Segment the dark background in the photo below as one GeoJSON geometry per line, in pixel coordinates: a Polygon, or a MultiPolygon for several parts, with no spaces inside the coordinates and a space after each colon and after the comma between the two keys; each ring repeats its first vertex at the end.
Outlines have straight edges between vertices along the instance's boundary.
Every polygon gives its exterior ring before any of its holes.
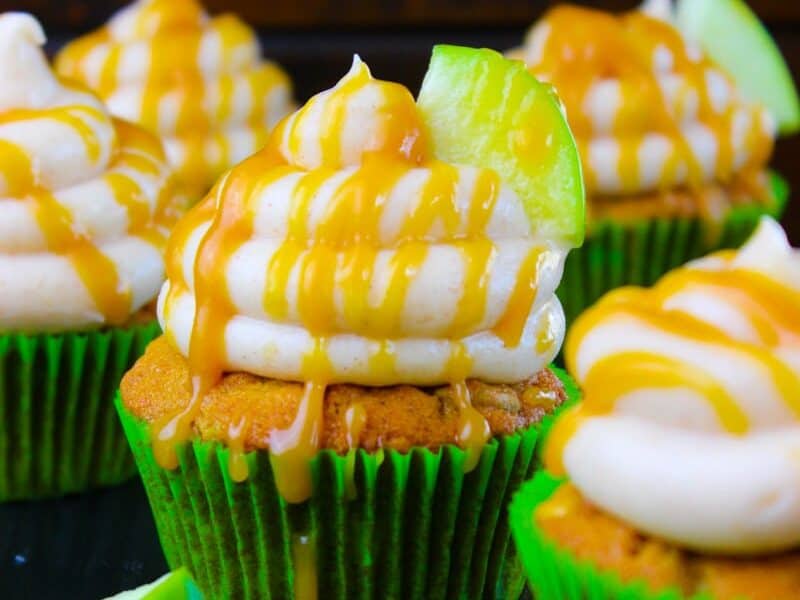
{"type": "MultiPolygon", "coordinates": [[[[347,71],[355,51],[369,64],[377,77],[400,81],[416,93],[426,68],[432,44],[451,43],[505,49],[520,44],[527,27],[556,1],[548,0],[204,0],[210,12],[234,11],[260,31],[265,56],[281,63],[292,76],[298,100],[304,101],[311,95],[332,85],[347,71]]],[[[50,50],[55,49],[66,40],[100,25],[126,1],[80,0],[0,0],[0,10],[28,10],[40,18],[50,38],[50,50]]],[[[796,78],[800,81],[800,0],[747,0],[774,35],[796,78]]],[[[800,139],[800,135],[779,141],[772,165],[790,180],[792,190],[800,190],[800,139]]],[[[800,204],[791,201],[784,222],[795,245],[800,245],[800,204]]],[[[637,0],[594,0],[580,3],[612,10],[625,10],[639,5],[637,0]]]]}
{"type": "MultiPolygon", "coordinates": [[[[265,56],[282,64],[292,76],[298,101],[334,84],[347,71],[354,52],[358,52],[378,77],[401,81],[415,93],[425,71],[432,44],[450,43],[506,49],[521,43],[526,28],[554,2],[539,0],[205,0],[210,12],[234,11],[259,30],[265,56]]],[[[0,505],[0,598],[86,598],[91,600],[152,580],[166,570],[141,486],[136,481],[114,489],[58,501],[0,505]]],[[[32,12],[42,21],[50,39],[48,50],[54,51],[67,40],[100,25],[125,2],[93,0],[33,0],[13,2],[0,0],[0,11],[21,10],[32,12]]],[[[748,0],[776,38],[796,78],[800,81],[800,0],[748,0]]],[[[778,141],[773,166],[789,179],[792,188],[800,191],[800,136],[778,141]]],[[[795,245],[800,245],[800,203],[791,201],[784,221],[795,245]]],[[[628,0],[607,0],[582,3],[615,10],[631,9],[639,2],[628,0]]]]}

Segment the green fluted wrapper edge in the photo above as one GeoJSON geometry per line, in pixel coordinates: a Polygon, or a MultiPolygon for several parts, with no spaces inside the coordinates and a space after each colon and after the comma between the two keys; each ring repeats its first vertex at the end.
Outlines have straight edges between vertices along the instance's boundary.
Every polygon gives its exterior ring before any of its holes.
{"type": "MultiPolygon", "coordinates": [[[[498,437],[487,444],[476,469],[464,474],[465,452],[451,445],[434,452],[417,447],[405,455],[390,449],[373,455],[362,450],[343,456],[322,450],[312,462],[313,497],[301,504],[287,504],[276,489],[268,451],[250,452],[246,457],[250,474],[246,482],[234,483],[227,474],[228,449],[216,442],[193,441],[178,448],[179,466],[173,471],[162,469],[154,459],[147,425],[127,413],[118,397],[117,406],[152,507],[163,550],[171,570],[186,566],[208,599],[294,599],[295,572],[292,545],[299,536],[308,536],[315,548],[319,598],[348,600],[385,599],[421,600],[490,598],[517,599],[525,586],[525,577],[510,535],[506,509],[514,492],[537,468],[536,449],[540,429],[537,425],[517,434],[498,437]],[[356,491],[355,497],[348,498],[348,462],[356,491]]],[[[569,379],[563,372],[555,370],[562,380],[569,379]]]]}
{"type": "Polygon", "coordinates": [[[715,224],[701,217],[648,219],[622,223],[608,219],[592,223],[582,247],[572,250],[567,257],[562,280],[557,292],[569,325],[582,312],[610,290],[627,285],[651,286],[664,274],[690,260],[698,258],[718,249],[740,247],[749,237],[762,217],[766,215],[778,218],[782,215],[789,196],[788,183],[777,174],[771,173],[772,202],[768,205],[755,203],[731,209],[721,224],[715,224]]]}
{"type": "Polygon", "coordinates": [[[114,407],[114,397],[122,377],[159,333],[157,321],[146,324],[95,331],[54,334],[0,334],[0,501],[47,498],[120,483],[135,475],[136,469],[114,407]]]}
{"type": "Polygon", "coordinates": [[[649,590],[643,582],[623,582],[615,572],[599,570],[591,562],[578,559],[567,550],[560,548],[539,528],[534,519],[534,511],[537,506],[549,498],[564,480],[555,477],[541,470],[532,480],[523,485],[513,499],[509,508],[509,515],[513,536],[533,593],[537,600],[712,600],[707,594],[694,595],[687,599],[678,588],[670,588],[654,592],[649,590]]]}

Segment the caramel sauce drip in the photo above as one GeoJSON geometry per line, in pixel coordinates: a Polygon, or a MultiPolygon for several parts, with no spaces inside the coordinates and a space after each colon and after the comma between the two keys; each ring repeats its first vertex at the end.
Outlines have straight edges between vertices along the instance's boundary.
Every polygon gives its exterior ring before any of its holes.
{"type": "Polygon", "coordinates": [[[681,130],[681,120],[687,109],[688,99],[692,93],[697,95],[697,120],[710,129],[717,143],[715,174],[718,181],[728,182],[734,174],[733,125],[737,110],[746,109],[752,119],[743,143],[750,156],[743,171],[759,172],[770,156],[773,141],[759,117],[760,107],[747,107],[735,99],[721,110],[715,108],[705,74],[714,65],[705,57],[697,59],[691,56],[679,32],[671,25],[637,10],[620,15],[569,5],[561,5],[550,10],[543,19],[548,29],[539,60],[530,67],[534,74],[552,83],[566,106],[571,128],[578,139],[588,190],[593,190],[598,179],[587,159],[587,141],[594,136],[592,117],[585,107],[591,88],[604,80],[619,80],[619,103],[611,133],[615,137],[619,150],[617,165],[619,179],[626,193],[638,191],[641,168],[640,151],[646,135],[661,134],[671,141],[674,149],[663,166],[658,189],[671,188],[679,169],[687,169],[686,180],[689,187],[696,188],[704,182],[700,163],[681,130]],[[656,63],[660,55],[670,61],[667,70],[685,81],[671,100],[659,82],[656,63]]]}
{"type": "Polygon", "coordinates": [[[288,429],[273,431],[270,436],[270,458],[277,488],[287,502],[296,503],[305,501],[312,493],[311,472],[309,466],[311,460],[318,451],[321,437],[327,374],[330,369],[324,338],[317,338],[313,351],[305,360],[304,371],[309,377],[294,420],[288,429]]]}
{"type": "Polygon", "coordinates": [[[558,487],[548,499],[537,506],[534,511],[534,518],[542,520],[564,518],[574,513],[577,509],[583,505],[585,501],[575,486],[570,483],[564,483],[558,487]]]}
{"type": "MultiPolygon", "coordinates": [[[[684,267],[667,275],[652,289],[624,288],[611,294],[578,320],[570,332],[565,349],[567,366],[572,373],[576,372],[578,351],[587,335],[597,326],[615,315],[625,315],[653,329],[695,342],[725,347],[756,363],[769,375],[783,401],[795,416],[800,419],[800,401],[797,394],[800,378],[768,349],[800,337],[800,293],[756,272],[737,268],[719,271],[702,270],[684,267]],[[689,287],[721,295],[744,315],[760,339],[761,345],[738,341],[720,329],[688,314],[663,308],[669,298],[689,287]]],[[[704,400],[716,416],[721,427],[732,435],[745,435],[751,428],[748,416],[727,389],[699,365],[646,351],[621,351],[598,360],[588,371],[582,386],[584,393],[583,401],[560,418],[551,432],[545,451],[545,465],[556,474],[564,474],[563,456],[566,446],[585,420],[594,416],[612,414],[618,400],[637,390],[652,389],[688,388],[704,400]]],[[[730,251],[716,254],[718,259],[729,262],[732,257],[730,251]]]]}
{"type": "MultiPolygon", "coordinates": [[[[270,432],[270,459],[277,488],[287,502],[304,502],[312,493],[310,462],[319,451],[326,387],[332,378],[327,339],[343,330],[373,340],[375,351],[368,359],[378,385],[393,377],[396,357],[393,340],[403,336],[403,317],[409,289],[427,257],[435,229],[460,252],[464,269],[463,291],[454,319],[440,334],[451,343],[452,355],[443,378],[452,383],[460,420],[456,441],[466,452],[465,470],[474,468],[491,433],[488,423],[471,404],[466,379],[473,365],[467,347],[457,340],[473,333],[484,317],[490,274],[497,250],[485,232],[498,199],[500,180],[493,171],[479,171],[467,207],[458,207],[458,170],[430,157],[422,123],[410,93],[400,85],[374,81],[363,64],[325,96],[315,98],[277,126],[263,150],[228,173],[205,200],[189,212],[170,238],[166,263],[170,289],[164,308],[168,316],[174,299],[189,290],[182,266],[183,249],[193,231],[211,221],[198,249],[194,267],[195,316],[189,348],[189,363],[193,378],[192,400],[182,411],[155,424],[154,448],[160,464],[168,469],[177,466],[176,446],[190,438],[193,421],[207,394],[227,369],[225,329],[235,314],[224,277],[230,257],[253,236],[253,206],[271,183],[289,174],[300,175],[292,192],[285,238],[264,267],[267,275],[262,308],[277,323],[295,319],[309,332],[312,343],[301,368],[305,387],[294,419],[288,428],[270,432]],[[425,166],[429,176],[390,247],[386,246],[381,227],[390,189],[413,168],[425,166]],[[352,100],[368,86],[380,86],[380,127],[356,156],[343,144],[352,100]],[[352,167],[350,174],[339,183],[322,210],[315,206],[323,186],[339,168],[352,167]],[[371,290],[381,249],[393,251],[383,274],[384,290],[371,290]],[[322,165],[309,170],[301,165],[309,139],[317,142],[322,165]],[[290,285],[296,285],[296,315],[289,304],[290,285]]],[[[536,249],[521,269],[501,329],[508,344],[517,345],[535,297],[542,249],[536,249]]],[[[345,415],[348,445],[357,449],[366,414],[362,406],[352,406],[345,415]]],[[[239,424],[229,440],[238,445],[239,424]]],[[[348,493],[353,493],[352,472],[347,481],[348,493]]],[[[232,454],[237,461],[240,446],[232,454]]]]}
{"type": "Polygon", "coordinates": [[[358,448],[361,434],[366,424],[367,418],[366,410],[362,404],[355,404],[347,408],[345,412],[346,441],[349,448],[354,449],[358,448]]]}
{"type": "Polygon", "coordinates": [[[294,571],[294,600],[317,600],[318,596],[317,581],[316,554],[314,539],[306,535],[295,535],[292,540],[292,556],[294,571]]]}
{"type": "MultiPolygon", "coordinates": [[[[89,236],[76,227],[73,216],[67,207],[58,201],[58,190],[48,190],[40,180],[36,165],[36,158],[29,156],[22,146],[6,140],[0,140],[0,174],[6,186],[7,194],[29,205],[42,233],[48,251],[62,256],[69,261],[107,325],[121,325],[129,318],[131,311],[131,292],[121,281],[114,262],[97,247],[89,236]]],[[[170,188],[167,184],[153,211],[138,184],[123,171],[128,168],[151,174],[159,172],[165,159],[158,143],[149,136],[134,131],[134,126],[114,119],[115,143],[106,172],[100,176],[111,191],[115,201],[125,209],[129,224],[128,233],[146,240],[160,248],[164,247],[165,239],[161,230],[166,230],[176,217],[170,188]]],[[[101,158],[101,145],[89,120],[101,123],[109,118],[92,106],[69,105],[52,108],[7,110],[0,115],[0,125],[15,122],[45,120],[58,122],[78,136],[90,161],[97,163],[101,158]]]]}
{"type": "Polygon", "coordinates": [[[538,291],[536,283],[539,279],[538,275],[541,265],[541,260],[544,253],[544,248],[533,248],[522,264],[518,273],[515,286],[513,290],[505,312],[492,331],[503,341],[506,347],[513,347],[519,344],[525,323],[538,291]]]}
{"type": "Polygon", "coordinates": [[[451,386],[455,403],[459,411],[459,418],[456,435],[456,440],[460,447],[466,451],[464,466],[465,472],[470,472],[477,466],[480,460],[484,446],[491,436],[491,428],[483,415],[472,406],[470,391],[465,380],[471,366],[471,359],[463,343],[457,343],[448,366],[448,379],[453,382],[451,386]]]}
{"type": "Polygon", "coordinates": [[[345,481],[344,481],[346,496],[349,499],[354,499],[358,496],[355,481],[355,472],[356,454],[358,450],[361,434],[367,422],[367,413],[365,408],[361,403],[350,405],[344,413],[345,436],[346,442],[350,450],[347,455],[345,465],[345,481]]]}
{"type": "Polygon", "coordinates": [[[246,458],[244,441],[248,435],[249,423],[245,415],[241,415],[236,421],[232,421],[229,425],[226,434],[226,444],[229,452],[228,459],[228,471],[232,480],[236,482],[242,482],[248,479],[249,473],[249,469],[246,458]]]}
{"type": "MultiPolygon", "coordinates": [[[[258,154],[244,162],[245,168],[231,171],[220,181],[204,202],[188,214],[182,225],[178,227],[168,249],[167,272],[169,279],[178,287],[186,287],[180,262],[180,253],[173,245],[178,241],[185,241],[197,219],[212,213],[214,218],[198,249],[194,267],[194,286],[196,297],[196,312],[190,342],[188,361],[192,377],[192,396],[186,407],[176,415],[169,415],[154,424],[155,435],[153,441],[154,454],[159,463],[166,468],[176,468],[178,464],[176,445],[190,437],[193,422],[207,393],[217,384],[225,368],[225,328],[234,311],[227,288],[218,282],[225,282],[225,270],[229,258],[252,233],[252,212],[248,206],[248,200],[258,179],[251,176],[248,167],[258,172],[273,166],[273,161],[264,155],[258,154]]],[[[283,168],[273,168],[270,172],[276,179],[285,173],[283,168]]]]}

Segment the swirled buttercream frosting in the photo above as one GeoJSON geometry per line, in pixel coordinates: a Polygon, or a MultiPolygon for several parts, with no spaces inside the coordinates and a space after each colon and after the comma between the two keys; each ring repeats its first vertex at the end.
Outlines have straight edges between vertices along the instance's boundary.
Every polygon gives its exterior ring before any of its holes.
{"type": "Polygon", "coordinates": [[[289,77],[275,64],[261,59],[259,45],[254,31],[232,14],[210,18],[196,0],[139,0],[116,13],[102,28],[67,45],[56,58],[56,68],[61,74],[81,81],[97,92],[115,114],[143,125],[163,138],[169,156],[188,190],[204,194],[223,171],[253,153],[265,143],[270,128],[292,109],[289,77]]]}
{"type": "Polygon", "coordinates": [[[52,72],[40,47],[46,38],[39,24],[30,14],[8,13],[0,15],[0,90],[0,307],[0,331],[62,331],[123,324],[130,315],[155,298],[164,279],[163,252],[168,231],[177,216],[167,159],[157,139],[132,124],[110,117],[104,105],[93,95],[60,80],[52,72]]]}
{"type": "Polygon", "coordinates": [[[764,107],[744,100],[729,75],[713,64],[664,17],[637,10],[619,15],[564,4],[552,9],[529,30],[524,46],[511,54],[524,60],[536,77],[553,83],[566,107],[570,124],[579,146],[588,190],[598,195],[634,194],[683,186],[696,187],[715,182],[727,182],[739,174],[762,170],[771,153],[776,130],[774,120],[764,107]]]}
{"type": "MultiPolygon", "coordinates": [[[[168,252],[168,280],[160,295],[159,314],[164,330],[189,361],[199,395],[225,371],[243,371],[265,377],[308,382],[294,432],[271,437],[272,454],[287,453],[290,436],[295,443],[318,427],[322,394],[326,383],[347,382],[369,386],[454,384],[464,405],[463,445],[486,441],[486,422],[470,407],[464,379],[477,378],[491,382],[517,382],[545,368],[559,350],[564,330],[564,314],[554,293],[561,276],[566,247],[537,234],[518,196],[492,170],[446,163],[436,159],[430,150],[422,117],[410,92],[401,85],[374,79],[358,58],[343,79],[280,123],[262,151],[230,171],[175,229],[168,252]]],[[[170,442],[190,425],[192,406],[166,424],[159,439],[170,442]]],[[[164,464],[174,460],[167,446],[161,448],[164,464]]]]}
{"type": "Polygon", "coordinates": [[[725,553],[756,553],[781,550],[800,544],[800,252],[790,247],[779,224],[765,217],[749,242],[740,251],[722,251],[668,274],[651,289],[625,288],[612,292],[582,316],[571,331],[566,346],[567,365],[583,387],[584,402],[558,422],[547,446],[547,465],[568,474],[577,488],[592,502],[642,530],[696,550],[725,553]]]}

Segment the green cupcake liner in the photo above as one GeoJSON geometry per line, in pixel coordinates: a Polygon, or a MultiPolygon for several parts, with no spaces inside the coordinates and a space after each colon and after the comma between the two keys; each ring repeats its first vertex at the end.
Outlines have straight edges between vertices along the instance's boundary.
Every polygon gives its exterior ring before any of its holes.
{"type": "Polygon", "coordinates": [[[16,333],[0,335],[0,501],[45,498],[119,483],[135,475],[135,466],[113,406],[113,401],[122,376],[143,352],[147,344],[159,334],[157,321],[147,324],[82,333],[44,334],[29,335],[16,333]]]}
{"type": "Polygon", "coordinates": [[[752,233],[761,217],[767,215],[777,218],[782,214],[789,196],[788,184],[777,174],[771,172],[772,203],[768,205],[754,204],[736,207],[729,212],[723,223],[715,224],[699,217],[651,219],[622,223],[606,219],[592,224],[582,247],[571,251],[566,260],[563,277],[557,294],[562,303],[568,324],[572,323],[577,316],[610,290],[627,285],[651,286],[664,274],[688,261],[722,248],[736,248],[742,245],[752,233]]]}
{"type": "MultiPolygon", "coordinates": [[[[118,409],[152,506],[164,553],[171,568],[187,567],[206,596],[212,599],[250,598],[284,600],[294,599],[295,563],[291,545],[302,535],[313,541],[320,599],[417,599],[518,598],[524,589],[525,578],[511,538],[505,511],[513,493],[537,468],[535,451],[540,429],[537,425],[522,432],[493,439],[484,449],[476,469],[464,474],[465,452],[451,445],[434,452],[419,447],[405,454],[391,450],[373,454],[360,450],[343,457],[325,449],[312,462],[313,494],[307,502],[288,505],[276,489],[268,451],[252,452],[246,455],[250,476],[244,483],[232,482],[227,469],[228,449],[216,442],[193,441],[178,448],[179,466],[173,471],[162,469],[154,460],[147,425],[127,413],[118,397],[118,409]],[[348,465],[352,474],[356,495],[348,494],[348,465]]],[[[555,372],[575,390],[565,373],[555,372]]]]}
{"type": "Polygon", "coordinates": [[[534,520],[534,509],[548,498],[565,481],[541,470],[532,480],[523,485],[513,499],[509,509],[509,518],[514,539],[536,600],[713,600],[708,594],[696,594],[687,599],[678,588],[669,588],[655,592],[651,591],[644,582],[623,582],[615,572],[601,570],[588,561],[578,559],[568,551],[559,547],[545,535],[534,520]]]}

